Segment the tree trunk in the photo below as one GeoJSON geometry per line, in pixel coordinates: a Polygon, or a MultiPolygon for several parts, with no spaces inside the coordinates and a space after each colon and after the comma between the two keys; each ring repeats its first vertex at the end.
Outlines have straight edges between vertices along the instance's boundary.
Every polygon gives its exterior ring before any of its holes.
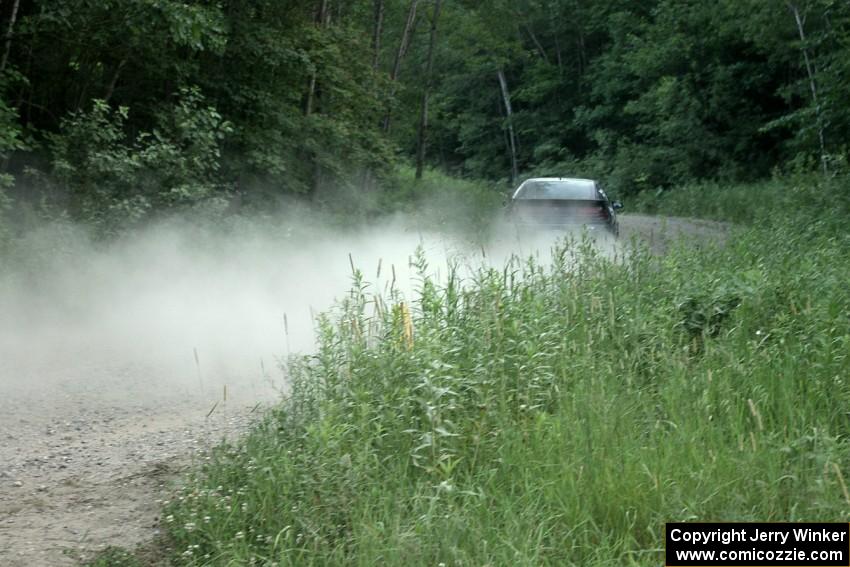
{"type": "Polygon", "coordinates": [[[19,5],[19,0],[14,0],[10,19],[5,36],[5,44],[2,59],[0,62],[0,73],[4,72],[7,65],[10,53],[12,41],[13,32],[16,21],[19,5]]]}
{"type": "Polygon", "coordinates": [[[317,18],[320,27],[326,27],[331,23],[332,8],[330,5],[330,0],[321,0],[317,18]]]}
{"type": "MultiPolygon", "coordinates": [[[[32,99],[32,88],[26,88],[26,83],[19,88],[17,99],[15,106],[19,111],[22,121],[22,125],[28,125],[31,121],[32,99]],[[27,110],[26,114],[23,114],[22,110],[24,102],[25,95],[28,95],[27,110]]],[[[33,58],[33,47],[34,41],[29,43],[27,51],[27,60],[25,69],[23,71],[23,76],[30,76],[33,58]]],[[[0,5],[2,5],[2,1],[0,0],[0,5]]]]}
{"type": "Polygon", "coordinates": [[[543,60],[548,63],[549,61],[548,57],[545,50],[540,42],[537,37],[530,25],[526,24],[524,26],[528,34],[535,46],[538,52],[543,60]]]}
{"type": "Polygon", "coordinates": [[[428,112],[429,97],[432,84],[434,51],[437,37],[437,29],[441,6],[441,0],[435,0],[431,25],[429,45],[427,54],[426,73],[419,128],[418,135],[416,169],[415,177],[418,181],[423,175],[427,138],[428,112]]]}
{"type": "Polygon", "coordinates": [[[419,0],[411,0],[408,11],[407,18],[398,49],[390,75],[390,80],[392,85],[387,109],[383,120],[382,129],[385,133],[389,132],[391,120],[391,101],[395,94],[395,84],[400,68],[401,61],[407,51],[409,46],[410,38],[416,17],[416,11],[419,0]]]}
{"type": "Polygon", "coordinates": [[[378,71],[379,64],[381,41],[384,13],[384,0],[374,0],[374,20],[372,44],[373,54],[373,69],[378,71]]]}
{"type": "Polygon", "coordinates": [[[517,152],[517,147],[516,138],[512,121],[512,108],[507,83],[504,73],[501,69],[497,72],[507,120],[508,133],[511,162],[511,178],[512,184],[515,184],[518,177],[517,152]]]}
{"type": "Polygon", "coordinates": [[[123,58],[119,63],[108,86],[104,99],[107,103],[109,101],[114,93],[114,91],[121,73],[123,69],[127,63],[127,58],[123,58]]]}
{"type": "MultiPolygon", "coordinates": [[[[308,88],[305,101],[304,112],[304,116],[310,116],[314,109],[314,101],[316,92],[317,76],[315,69],[311,74],[308,83],[308,88]]],[[[316,25],[321,28],[326,26],[329,17],[328,0],[320,0],[319,7],[315,19],[316,25]]]]}
{"type": "MultiPolygon", "coordinates": [[[[323,171],[316,151],[312,150],[308,152],[308,159],[311,163],[312,167],[310,191],[314,197],[317,195],[322,184],[323,171]]],[[[311,73],[309,78],[304,110],[305,117],[311,116],[315,111],[318,90],[317,71],[315,68],[311,73]]],[[[328,26],[330,22],[330,11],[329,0],[319,0],[319,4],[314,19],[314,25],[318,28],[324,28],[328,26]]]]}
{"type": "Polygon", "coordinates": [[[574,14],[573,18],[576,23],[577,32],[576,36],[576,44],[578,51],[579,75],[583,75],[587,65],[588,57],[587,59],[585,40],[582,25],[582,19],[581,8],[578,0],[574,1],[574,14]]]}
{"type": "Polygon", "coordinates": [[[315,70],[311,75],[308,82],[308,89],[306,98],[305,102],[304,113],[305,116],[310,116],[313,111],[313,102],[315,94],[317,78],[315,70]]]}
{"type": "Polygon", "coordinates": [[[416,17],[416,13],[419,0],[411,0],[405,25],[400,42],[398,51],[396,55],[390,77],[392,81],[396,80],[399,74],[401,61],[406,53],[409,46],[410,37],[416,17]]]}
{"type": "Polygon", "coordinates": [[[821,163],[823,173],[828,175],[829,171],[825,146],[825,138],[822,111],[818,96],[814,65],[811,61],[806,44],[806,38],[804,29],[805,17],[801,17],[798,7],[793,2],[787,2],[787,5],[794,17],[801,43],[801,49],[808,78],[809,85],[813,103],[815,107],[821,163]]]}
{"type": "Polygon", "coordinates": [[[559,76],[563,78],[563,63],[562,52],[559,38],[560,22],[560,11],[553,4],[549,4],[550,12],[550,22],[552,26],[551,31],[554,39],[556,54],[556,60],[559,71],[559,76]]]}

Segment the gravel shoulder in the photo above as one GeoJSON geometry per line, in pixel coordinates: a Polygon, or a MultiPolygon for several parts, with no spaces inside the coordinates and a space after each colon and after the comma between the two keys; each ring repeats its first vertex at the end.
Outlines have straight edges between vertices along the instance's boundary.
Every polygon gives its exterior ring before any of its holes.
{"type": "MultiPolygon", "coordinates": [[[[162,501],[168,499],[183,472],[205,459],[205,452],[218,442],[239,436],[262,414],[262,408],[280,396],[275,384],[258,370],[250,375],[206,377],[207,391],[193,379],[174,382],[172,368],[153,366],[141,355],[132,360],[100,351],[97,344],[58,352],[48,350],[35,354],[23,369],[4,366],[4,348],[9,356],[17,345],[0,343],[0,566],[23,567],[76,565],[108,546],[133,547],[153,540],[160,531],[159,514],[162,501]],[[229,385],[227,402],[222,384],[229,385]]],[[[660,254],[680,235],[695,244],[724,239],[729,225],[710,221],[625,214],[621,218],[621,240],[644,239],[660,254]]]]}
{"type": "Polygon", "coordinates": [[[15,567],[76,565],[108,546],[118,545],[130,548],[154,538],[159,532],[159,509],[184,471],[203,460],[207,449],[220,441],[238,436],[262,413],[261,406],[237,402],[219,402],[212,414],[209,401],[181,399],[118,403],[94,396],[75,396],[69,399],[46,399],[42,397],[20,395],[6,399],[0,424],[0,565],[15,567]]]}
{"type": "Polygon", "coordinates": [[[665,217],[636,214],[627,214],[620,217],[620,237],[622,241],[627,242],[634,238],[648,243],[655,252],[662,253],[667,250],[672,243],[682,239],[689,244],[698,246],[713,242],[725,242],[731,227],[728,223],[708,220],[676,217],[665,217]]]}
{"type": "MultiPolygon", "coordinates": [[[[167,499],[188,469],[202,462],[208,449],[222,441],[236,438],[263,414],[263,408],[279,395],[271,379],[264,380],[260,368],[249,377],[223,373],[217,377],[205,376],[206,388],[201,388],[194,373],[191,380],[177,381],[173,362],[144,363],[125,352],[113,352],[94,346],[83,348],[69,336],[63,348],[46,349],[36,357],[24,357],[26,364],[9,365],[14,346],[0,342],[0,565],[7,567],[71,566],[87,560],[108,546],[134,547],[154,539],[159,532],[159,515],[162,501],[167,499]],[[226,402],[223,382],[228,386],[226,402]]],[[[182,373],[195,369],[191,351],[182,373]]]]}

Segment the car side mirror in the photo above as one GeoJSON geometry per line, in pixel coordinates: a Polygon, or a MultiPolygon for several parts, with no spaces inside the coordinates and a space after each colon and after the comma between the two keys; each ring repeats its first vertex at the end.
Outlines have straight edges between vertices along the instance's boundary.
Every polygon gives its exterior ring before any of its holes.
{"type": "Polygon", "coordinates": [[[621,202],[619,201],[614,201],[612,204],[613,209],[615,210],[619,210],[623,208],[623,206],[621,202]]]}

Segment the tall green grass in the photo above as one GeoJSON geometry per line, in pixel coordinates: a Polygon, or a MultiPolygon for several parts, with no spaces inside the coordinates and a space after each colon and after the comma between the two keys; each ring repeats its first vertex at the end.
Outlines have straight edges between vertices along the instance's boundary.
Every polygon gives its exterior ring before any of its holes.
{"type": "Polygon", "coordinates": [[[824,208],[823,187],[784,187],[796,207],[776,210],[770,221],[736,231],[724,247],[677,247],[660,258],[637,246],[621,259],[605,258],[584,242],[563,243],[547,266],[532,259],[515,259],[500,269],[454,267],[438,282],[420,255],[419,296],[407,304],[398,295],[374,295],[359,272],[341,308],[321,319],[317,353],[290,361],[291,395],[238,445],[221,447],[164,513],[178,565],[660,565],[663,522],[682,520],[839,520],[850,510],[847,484],[850,473],[850,297],[846,194],[833,208],[824,208]]]}
{"type": "Polygon", "coordinates": [[[827,218],[836,213],[847,213],[847,184],[841,180],[824,180],[814,176],[798,176],[792,178],[766,180],[749,184],[731,185],[718,182],[700,182],[666,190],[644,191],[628,203],[631,209],[649,213],[712,219],[744,224],[770,223],[778,217],[795,218],[801,211],[809,213],[820,207],[827,209],[837,208],[833,211],[825,210],[827,218]]]}

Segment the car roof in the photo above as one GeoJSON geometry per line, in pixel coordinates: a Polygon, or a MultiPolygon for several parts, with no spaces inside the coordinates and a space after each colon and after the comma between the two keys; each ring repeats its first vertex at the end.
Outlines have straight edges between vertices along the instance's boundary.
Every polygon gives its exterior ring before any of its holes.
{"type": "Polygon", "coordinates": [[[574,178],[542,177],[529,179],[522,183],[513,195],[513,199],[531,199],[554,200],[564,199],[577,200],[596,200],[600,198],[595,181],[590,179],[574,178]]]}

